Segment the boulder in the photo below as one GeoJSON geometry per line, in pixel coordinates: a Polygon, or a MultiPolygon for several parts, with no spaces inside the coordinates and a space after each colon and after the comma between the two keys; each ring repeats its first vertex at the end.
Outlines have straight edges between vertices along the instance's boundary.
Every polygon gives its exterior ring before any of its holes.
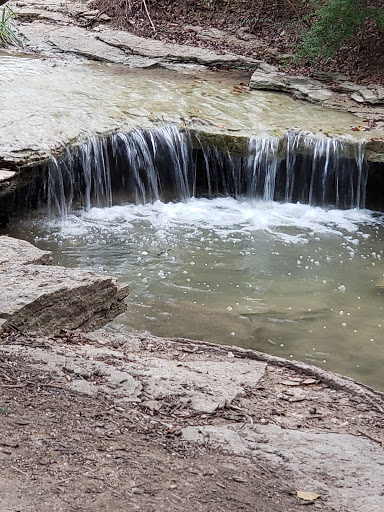
{"type": "Polygon", "coordinates": [[[129,292],[127,286],[118,286],[116,279],[83,270],[43,264],[50,262],[50,252],[41,251],[27,242],[13,239],[9,237],[0,237],[0,288],[2,292],[0,299],[0,328],[4,328],[7,324],[25,332],[38,332],[49,334],[58,329],[76,329],[93,330],[104,325],[126,309],[125,298],[129,292]]]}
{"type": "Polygon", "coordinates": [[[44,251],[34,246],[26,241],[4,236],[0,236],[0,265],[9,264],[15,265],[38,264],[46,264],[50,263],[52,259],[50,251],[44,251]]]}

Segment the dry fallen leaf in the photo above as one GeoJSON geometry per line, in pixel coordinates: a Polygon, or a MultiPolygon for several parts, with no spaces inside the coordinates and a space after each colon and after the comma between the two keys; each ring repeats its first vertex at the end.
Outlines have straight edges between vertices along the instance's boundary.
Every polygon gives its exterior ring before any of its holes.
{"type": "Polygon", "coordinates": [[[297,490],[297,496],[301,499],[306,501],[310,501],[318,499],[320,496],[321,495],[311,492],[301,491],[297,490]]]}
{"type": "Polygon", "coordinates": [[[315,384],[317,382],[316,379],[312,378],[307,378],[301,383],[304,385],[308,385],[315,384]]]}
{"type": "Polygon", "coordinates": [[[281,382],[282,385],[289,386],[300,386],[301,382],[294,381],[290,380],[285,380],[281,382]]]}

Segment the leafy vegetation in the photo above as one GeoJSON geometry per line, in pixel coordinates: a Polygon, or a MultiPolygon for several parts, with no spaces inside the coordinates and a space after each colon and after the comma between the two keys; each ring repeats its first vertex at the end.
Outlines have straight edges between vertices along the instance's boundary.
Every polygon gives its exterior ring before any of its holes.
{"type": "Polygon", "coordinates": [[[8,6],[4,6],[0,11],[0,45],[6,46],[9,45],[19,45],[20,41],[16,34],[14,26],[14,20],[16,16],[15,12],[8,6]]]}
{"type": "Polygon", "coordinates": [[[366,25],[370,20],[375,22],[380,30],[384,32],[384,8],[368,4],[367,0],[326,0],[323,4],[314,11],[313,23],[305,36],[299,51],[299,55],[313,58],[320,55],[330,59],[340,49],[343,44],[354,40],[361,48],[366,31],[366,25]]]}

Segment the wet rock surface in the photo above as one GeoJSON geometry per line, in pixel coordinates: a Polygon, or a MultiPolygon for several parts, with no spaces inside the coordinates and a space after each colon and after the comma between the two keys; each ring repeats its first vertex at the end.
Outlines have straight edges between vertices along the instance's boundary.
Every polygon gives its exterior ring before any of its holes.
{"type": "MultiPolygon", "coordinates": [[[[232,140],[231,146],[244,146],[250,136],[283,136],[290,130],[319,134],[344,140],[348,144],[366,143],[366,158],[375,162],[384,160],[384,147],[381,100],[384,92],[379,88],[361,87],[348,81],[348,77],[324,73],[315,73],[313,78],[287,76],[279,68],[239,55],[221,54],[205,49],[142,38],[127,32],[111,29],[101,12],[90,12],[85,2],[36,1],[18,2],[13,6],[19,15],[18,28],[29,56],[11,52],[2,53],[3,72],[0,79],[4,88],[0,128],[1,146],[0,173],[0,196],[8,195],[31,182],[34,165],[44,165],[55,155],[95,134],[108,135],[117,130],[128,131],[138,127],[149,128],[166,122],[196,131],[202,141],[214,137],[217,148],[221,139],[232,140]],[[319,109],[318,103],[341,110],[352,110],[354,114],[319,109]],[[293,97],[308,100],[317,105],[309,105],[280,93],[288,91],[293,97]],[[218,73],[223,68],[231,71],[218,73]]],[[[195,27],[202,38],[234,38],[246,45],[261,44],[248,34],[226,35],[216,31],[208,31],[195,27]]]]}
{"type": "Polygon", "coordinates": [[[33,331],[49,333],[59,328],[75,329],[81,327],[88,331],[103,325],[126,309],[124,299],[128,294],[128,287],[119,287],[115,279],[76,269],[71,269],[45,264],[50,262],[50,253],[36,248],[27,242],[16,240],[9,237],[0,237],[0,288],[2,292],[0,300],[0,318],[7,321],[2,326],[9,325],[24,332],[33,331]]]}

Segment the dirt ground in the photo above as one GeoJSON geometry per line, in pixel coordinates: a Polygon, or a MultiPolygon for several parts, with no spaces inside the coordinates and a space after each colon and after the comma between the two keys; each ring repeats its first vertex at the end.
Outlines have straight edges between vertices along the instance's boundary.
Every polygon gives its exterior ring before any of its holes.
{"type": "MultiPolygon", "coordinates": [[[[250,56],[274,64],[278,63],[268,50],[269,46],[275,48],[281,53],[293,56],[296,52],[307,29],[314,9],[318,7],[318,2],[313,5],[309,2],[293,2],[289,0],[269,0],[265,1],[251,0],[234,0],[230,2],[219,2],[215,0],[160,0],[154,1],[130,0],[94,0],[90,5],[97,8],[111,16],[114,25],[142,36],[180,43],[211,48],[217,51],[230,52],[250,56]],[[193,30],[193,25],[208,29],[214,28],[239,36],[240,40],[229,42],[222,38],[214,40],[203,37],[193,30]],[[247,33],[255,36],[265,45],[251,48],[247,44],[247,33]],[[241,45],[241,38],[246,43],[241,45]]],[[[354,40],[344,45],[332,59],[319,58],[312,62],[287,60],[283,63],[284,71],[294,74],[311,75],[313,71],[331,71],[348,75],[355,81],[361,83],[377,83],[384,84],[384,58],[382,50],[384,43],[384,33],[380,32],[374,22],[368,22],[365,28],[365,35],[361,46],[354,40]]],[[[380,1],[372,0],[372,4],[382,5],[380,1]]]]}
{"type": "Polygon", "coordinates": [[[236,399],[210,413],[195,411],[176,394],[145,401],[151,391],[143,385],[140,400],[122,401],[109,393],[105,375],[101,372],[83,376],[83,380],[99,387],[95,395],[72,391],[69,386],[75,377],[69,365],[60,372],[30,356],[35,351],[63,355],[69,359],[69,352],[101,347],[103,351],[94,359],[117,368],[154,357],[161,361],[174,361],[180,367],[186,362],[205,360],[225,362],[240,357],[228,347],[213,348],[182,340],[176,341],[151,338],[136,338],[136,348],[131,350],[119,340],[108,342],[97,335],[90,338],[77,334],[62,334],[48,339],[10,333],[1,338],[0,363],[0,484],[2,491],[2,512],[102,511],[234,511],[283,512],[300,511],[305,504],[317,510],[349,511],[355,508],[334,503],[325,492],[314,500],[298,498],[297,490],[313,491],[317,489],[298,489],[293,474],[282,464],[271,463],[262,453],[258,457],[233,453],[221,444],[188,442],[182,434],[183,429],[194,425],[204,428],[228,425],[234,427],[275,425],[291,431],[353,434],[380,447],[383,442],[384,413],[380,412],[381,395],[371,402],[353,393],[336,390],[319,380],[285,368],[268,365],[263,377],[254,385],[247,385],[236,399]],[[14,347],[24,347],[17,352],[6,352],[14,347]]]}

